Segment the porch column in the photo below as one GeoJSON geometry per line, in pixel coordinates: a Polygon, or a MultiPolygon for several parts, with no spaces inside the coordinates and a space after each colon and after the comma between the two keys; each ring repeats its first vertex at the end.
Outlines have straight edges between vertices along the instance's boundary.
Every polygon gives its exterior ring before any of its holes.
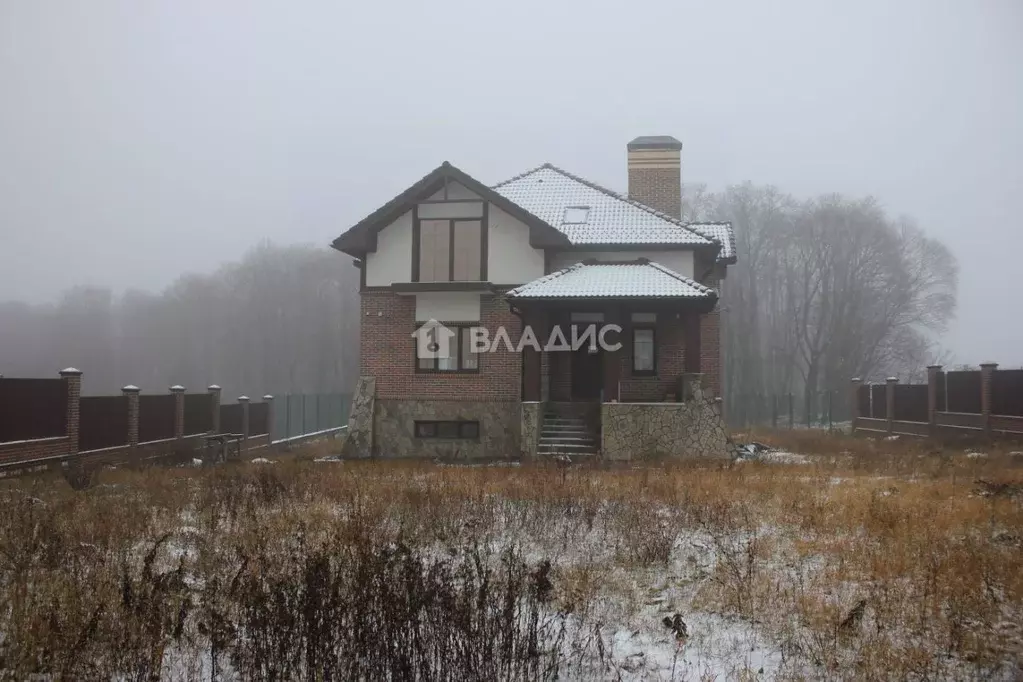
{"type": "Polygon", "coordinates": [[[603,402],[611,402],[620,400],[619,391],[620,387],[621,367],[623,352],[625,345],[623,317],[620,304],[606,308],[604,326],[611,325],[616,325],[623,330],[617,334],[610,331],[605,333],[602,340],[607,345],[619,344],[618,350],[610,351],[605,349],[602,353],[604,364],[604,379],[603,402]]]}
{"type": "Polygon", "coordinates": [[[701,322],[699,314],[688,314],[685,318],[685,323],[684,334],[685,338],[684,361],[685,374],[702,374],[701,351],[701,322]]]}
{"type": "MultiPolygon", "coordinates": [[[[522,400],[528,402],[538,402],[542,400],[542,352],[527,344],[523,349],[523,375],[522,400]]],[[[526,326],[531,327],[534,335],[541,348],[546,341],[547,336],[546,327],[546,311],[538,310],[531,310],[523,314],[523,334],[526,334],[526,326]]]]}

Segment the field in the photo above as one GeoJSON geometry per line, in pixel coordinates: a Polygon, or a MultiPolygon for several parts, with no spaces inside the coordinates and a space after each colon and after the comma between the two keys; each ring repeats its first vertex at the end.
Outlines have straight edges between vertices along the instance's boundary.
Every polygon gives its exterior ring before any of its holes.
{"type": "Polygon", "coordinates": [[[0,679],[447,679],[722,679],[1019,679],[1023,670],[1023,458],[1002,448],[970,453],[903,441],[870,441],[798,431],[758,436],[795,454],[764,462],[665,464],[612,468],[543,465],[447,466],[428,462],[335,462],[317,448],[224,467],[102,471],[94,488],[76,493],[58,478],[24,478],[0,483],[0,679]]]}

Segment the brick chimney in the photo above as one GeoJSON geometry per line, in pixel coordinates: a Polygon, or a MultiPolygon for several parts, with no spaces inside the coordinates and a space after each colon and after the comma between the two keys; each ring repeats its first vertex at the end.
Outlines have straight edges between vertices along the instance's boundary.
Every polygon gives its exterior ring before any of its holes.
{"type": "Polygon", "coordinates": [[[628,143],[627,147],[628,169],[628,193],[630,198],[676,218],[681,219],[682,188],[681,183],[681,155],[682,143],[671,136],[640,136],[628,143]]]}

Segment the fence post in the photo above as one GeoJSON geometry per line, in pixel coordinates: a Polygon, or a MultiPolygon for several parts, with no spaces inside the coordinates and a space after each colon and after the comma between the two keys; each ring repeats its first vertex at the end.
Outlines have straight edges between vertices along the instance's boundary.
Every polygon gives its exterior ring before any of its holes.
{"type": "Polygon", "coordinates": [[[270,394],[265,394],[262,398],[263,402],[267,404],[267,422],[268,446],[273,443],[273,435],[275,423],[274,420],[274,397],[270,394]]]}
{"type": "Polygon", "coordinates": [[[127,398],[128,426],[128,446],[135,449],[139,443],[139,397],[140,391],[139,387],[129,384],[121,388],[122,394],[127,398]]]}
{"type": "Polygon", "coordinates": [[[243,453],[247,453],[248,449],[249,429],[250,431],[249,418],[249,409],[250,397],[242,395],[237,398],[238,403],[242,405],[242,442],[241,449],[243,453]]]}
{"type": "Polygon", "coordinates": [[[285,440],[290,439],[291,435],[291,393],[287,393],[284,400],[285,418],[286,423],[285,426],[285,432],[284,436],[285,440]]]}
{"type": "Polygon", "coordinates": [[[888,377],[886,380],[886,421],[887,419],[886,429],[889,434],[892,434],[894,429],[895,395],[895,387],[899,380],[897,377],[888,377]]]}
{"type": "Polygon", "coordinates": [[[221,430],[220,417],[221,386],[213,384],[206,389],[210,398],[211,420],[211,434],[219,434],[221,430]]]}
{"type": "Polygon", "coordinates": [[[69,367],[60,371],[59,375],[65,380],[67,391],[67,399],[65,427],[65,431],[68,441],[68,450],[70,454],[77,454],[79,449],[80,407],[79,403],[81,390],[81,382],[82,372],[74,367],[69,367]]]}
{"type": "Polygon", "coordinates": [[[169,391],[175,396],[174,407],[174,439],[182,439],[184,435],[184,399],[185,387],[178,385],[169,387],[169,391]]]}
{"type": "Polygon", "coordinates": [[[854,435],[856,431],[858,418],[863,415],[859,415],[860,406],[859,397],[862,384],[862,379],[858,377],[851,378],[851,403],[850,407],[851,423],[851,430],[854,435]]]}
{"type": "Polygon", "coordinates": [[[992,407],[992,383],[993,375],[999,364],[990,362],[980,364],[981,380],[981,406],[983,426],[985,437],[990,438],[991,434],[990,418],[992,407]]]}
{"type": "Polygon", "coordinates": [[[794,398],[791,392],[787,394],[788,406],[788,421],[790,430],[794,428],[794,398]]]}
{"type": "Polygon", "coordinates": [[[943,365],[929,365],[927,368],[928,384],[928,415],[929,431],[932,438],[937,436],[937,417],[938,407],[937,403],[938,387],[938,377],[943,365]]]}

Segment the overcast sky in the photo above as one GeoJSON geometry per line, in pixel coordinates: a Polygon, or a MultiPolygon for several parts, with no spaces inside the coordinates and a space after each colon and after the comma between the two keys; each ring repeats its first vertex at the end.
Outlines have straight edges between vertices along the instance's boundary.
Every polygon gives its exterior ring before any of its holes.
{"type": "Polygon", "coordinates": [[[377,2],[229,0],[0,0],[0,299],[49,300],[76,283],[160,289],[184,271],[208,271],[261,241],[326,243],[445,159],[490,184],[546,161],[624,191],[626,141],[639,134],[672,134],[683,141],[684,179],[719,188],[746,180],[773,184],[800,197],[831,191],[877,197],[892,214],[907,213],[954,249],[961,265],[960,314],[944,341],[960,361],[1023,364],[1023,293],[1017,279],[1023,243],[1023,1],[860,0],[845,2],[655,2],[520,0],[513,2],[377,2]]]}

